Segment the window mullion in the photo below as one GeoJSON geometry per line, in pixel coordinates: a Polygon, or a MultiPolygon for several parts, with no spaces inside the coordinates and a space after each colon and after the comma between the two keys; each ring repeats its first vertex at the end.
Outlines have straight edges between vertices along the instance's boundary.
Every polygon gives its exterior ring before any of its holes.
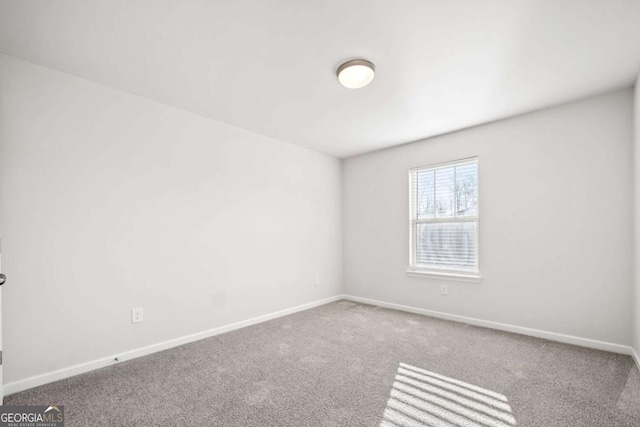
{"type": "Polygon", "coordinates": [[[417,224],[430,223],[448,223],[471,222],[477,222],[478,218],[477,216],[470,216],[468,217],[456,217],[434,218],[429,218],[413,219],[413,223],[417,224]]]}

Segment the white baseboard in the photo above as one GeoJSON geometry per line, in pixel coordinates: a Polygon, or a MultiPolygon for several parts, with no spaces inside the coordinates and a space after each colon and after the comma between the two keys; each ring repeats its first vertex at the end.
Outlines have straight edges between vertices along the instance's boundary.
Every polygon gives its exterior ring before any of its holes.
{"type": "Polygon", "coordinates": [[[319,306],[343,299],[345,295],[337,295],[332,297],[316,301],[291,308],[208,330],[151,345],[80,364],[5,384],[4,389],[5,397],[12,394],[84,373],[116,364],[125,361],[137,358],[171,348],[221,334],[260,323],[319,306]],[[119,362],[114,361],[117,357],[119,362]]]}
{"type": "MultiPolygon", "coordinates": [[[[371,305],[439,318],[494,329],[526,335],[574,345],[628,355],[634,355],[633,349],[629,346],[595,340],[529,328],[496,322],[484,320],[424,309],[359,297],[349,295],[345,295],[344,298],[351,301],[371,305]]],[[[636,362],[640,361],[635,354],[636,362]]]]}
{"type": "Polygon", "coordinates": [[[479,319],[396,304],[365,298],[348,295],[337,295],[332,297],[242,321],[151,345],[65,368],[10,383],[4,385],[4,393],[5,397],[28,389],[84,373],[116,364],[115,358],[118,358],[120,362],[130,360],[171,348],[228,332],[246,327],[343,299],[361,303],[454,321],[546,339],[575,345],[618,353],[632,356],[640,370],[640,358],[637,352],[629,346],[589,339],[479,319]]]}

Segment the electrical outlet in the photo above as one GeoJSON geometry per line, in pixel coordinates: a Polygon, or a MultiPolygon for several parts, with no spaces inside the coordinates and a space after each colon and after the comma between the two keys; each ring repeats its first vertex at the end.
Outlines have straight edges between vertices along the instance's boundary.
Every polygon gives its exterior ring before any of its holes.
{"type": "Polygon", "coordinates": [[[131,323],[139,323],[143,321],[143,308],[133,308],[131,312],[131,323]]]}
{"type": "Polygon", "coordinates": [[[320,285],[320,280],[319,276],[315,276],[314,282],[314,286],[316,286],[316,287],[320,285]]]}
{"type": "Polygon", "coordinates": [[[440,289],[441,295],[445,295],[444,296],[448,295],[448,285],[444,284],[442,284],[440,289]]]}

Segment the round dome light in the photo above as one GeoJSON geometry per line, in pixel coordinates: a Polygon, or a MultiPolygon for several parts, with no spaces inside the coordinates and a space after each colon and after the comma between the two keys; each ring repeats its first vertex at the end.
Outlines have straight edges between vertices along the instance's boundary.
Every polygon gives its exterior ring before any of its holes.
{"type": "Polygon", "coordinates": [[[363,87],[369,84],[373,80],[375,73],[375,67],[372,62],[362,59],[358,59],[354,60],[348,61],[339,66],[337,70],[337,76],[340,83],[344,86],[351,89],[355,89],[363,87]]]}

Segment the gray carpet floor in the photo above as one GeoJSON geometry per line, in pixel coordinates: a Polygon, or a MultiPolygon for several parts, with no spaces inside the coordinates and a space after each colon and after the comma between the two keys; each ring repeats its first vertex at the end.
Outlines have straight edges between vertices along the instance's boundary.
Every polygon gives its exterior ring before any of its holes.
{"type": "Polygon", "coordinates": [[[554,427],[598,426],[609,427],[640,426],[640,375],[630,357],[345,301],[341,301],[200,341],[19,393],[6,397],[5,405],[65,405],[68,426],[380,426],[490,427],[519,426],[554,427]]]}

